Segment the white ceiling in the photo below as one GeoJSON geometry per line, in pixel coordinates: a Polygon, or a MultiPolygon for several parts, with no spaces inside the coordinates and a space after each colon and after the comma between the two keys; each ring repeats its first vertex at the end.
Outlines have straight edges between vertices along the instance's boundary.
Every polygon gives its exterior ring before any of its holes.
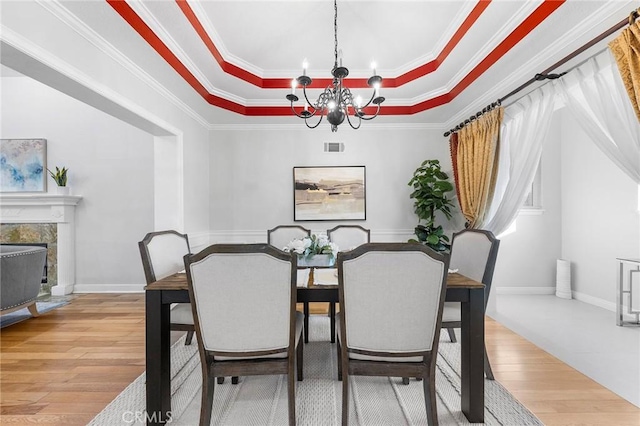
{"type": "MultiPolygon", "coordinates": [[[[380,122],[435,123],[450,126],[504,95],[619,21],[640,5],[640,0],[608,1],[551,0],[467,1],[338,0],[338,41],[344,64],[350,71],[349,78],[366,79],[371,75],[370,62],[377,62],[377,71],[384,79],[381,95],[386,97],[380,122]]],[[[55,2],[125,55],[186,103],[205,103],[211,110],[206,119],[213,125],[246,122],[291,122],[285,95],[290,92],[289,81],[301,74],[304,58],[309,64],[308,74],[314,79],[328,79],[333,65],[333,0],[266,1],[210,0],[206,1],[180,0],[109,2],[104,0],[55,2]],[[150,29],[143,38],[135,28],[142,23],[150,29]],[[228,112],[229,104],[239,107],[242,113],[228,112]],[[155,48],[165,45],[169,50],[161,55],[155,48]],[[198,93],[196,85],[201,85],[208,94],[198,93]],[[276,88],[260,87],[274,83],[276,88]],[[127,8],[126,18],[119,14],[127,8]]],[[[370,95],[369,88],[352,89],[367,99],[370,95]]],[[[583,57],[603,48],[602,44],[588,51],[583,57]]],[[[321,90],[310,90],[313,100],[321,90]]]]}

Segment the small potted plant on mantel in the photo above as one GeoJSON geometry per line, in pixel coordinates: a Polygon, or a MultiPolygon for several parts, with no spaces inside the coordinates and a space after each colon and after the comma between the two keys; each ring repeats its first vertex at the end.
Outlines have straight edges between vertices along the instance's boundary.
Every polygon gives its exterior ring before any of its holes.
{"type": "Polygon", "coordinates": [[[48,169],[47,170],[52,178],[57,184],[57,193],[63,195],[69,195],[69,187],[67,187],[67,174],[68,170],[66,167],[58,168],[56,165],[56,169],[55,173],[48,169]]]}

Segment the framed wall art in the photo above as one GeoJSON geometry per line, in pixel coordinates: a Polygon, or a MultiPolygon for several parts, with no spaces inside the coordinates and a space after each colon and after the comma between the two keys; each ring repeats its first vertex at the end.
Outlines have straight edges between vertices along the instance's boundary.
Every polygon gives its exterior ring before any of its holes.
{"type": "Polygon", "coordinates": [[[0,139],[0,192],[46,192],[46,139],[0,139]]]}
{"type": "Polygon", "coordinates": [[[317,167],[293,167],[294,193],[294,221],[323,221],[366,220],[366,185],[365,166],[321,166],[317,167]]]}

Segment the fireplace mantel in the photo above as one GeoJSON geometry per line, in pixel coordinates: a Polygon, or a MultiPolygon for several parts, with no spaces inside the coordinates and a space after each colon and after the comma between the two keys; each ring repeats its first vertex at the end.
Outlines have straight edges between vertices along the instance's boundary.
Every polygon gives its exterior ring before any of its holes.
{"type": "Polygon", "coordinates": [[[58,247],[57,271],[58,269],[57,285],[52,288],[52,295],[63,295],[72,293],[75,282],[75,207],[83,197],[72,195],[44,194],[6,194],[0,194],[0,223],[57,223],[58,247]]]}

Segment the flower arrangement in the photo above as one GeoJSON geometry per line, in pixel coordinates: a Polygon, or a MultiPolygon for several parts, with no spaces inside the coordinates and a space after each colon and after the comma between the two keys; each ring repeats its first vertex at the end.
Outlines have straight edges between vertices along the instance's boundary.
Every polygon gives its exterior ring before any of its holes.
{"type": "Polygon", "coordinates": [[[323,235],[318,236],[314,234],[309,237],[305,237],[301,239],[295,239],[289,242],[287,246],[282,249],[286,252],[293,252],[306,257],[318,254],[328,254],[335,256],[339,250],[338,246],[334,243],[330,242],[327,236],[323,235]]]}

